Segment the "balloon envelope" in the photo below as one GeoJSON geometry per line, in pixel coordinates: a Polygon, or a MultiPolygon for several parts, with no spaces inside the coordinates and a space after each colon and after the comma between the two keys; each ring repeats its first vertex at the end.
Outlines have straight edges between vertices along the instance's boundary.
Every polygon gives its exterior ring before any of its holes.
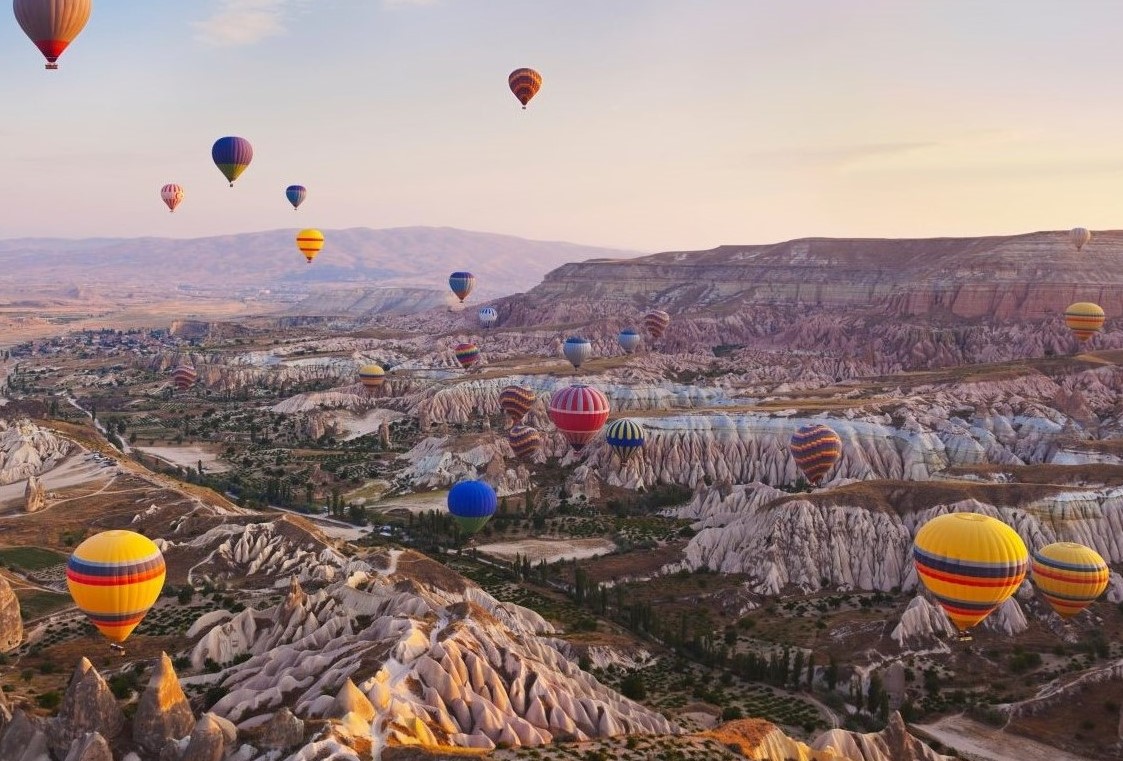
{"type": "Polygon", "coordinates": [[[1079,251],[1091,240],[1092,234],[1088,229],[1081,227],[1076,227],[1071,230],[1069,234],[1070,239],[1075,248],[1079,251]]]}
{"type": "Polygon", "coordinates": [[[596,436],[607,420],[610,410],[608,399],[602,392],[595,388],[582,384],[576,384],[560,390],[552,395],[548,411],[550,419],[575,451],[579,451],[596,436]]]}
{"type": "Polygon", "coordinates": [[[653,310],[646,315],[644,319],[644,324],[647,331],[654,339],[658,339],[662,337],[671,320],[670,316],[667,312],[660,310],[653,310]]]}
{"type": "Polygon", "coordinates": [[[323,248],[325,239],[321,231],[314,229],[305,229],[297,233],[296,238],[296,243],[298,248],[305,257],[309,265],[313,260],[323,248]]]}
{"type": "Polygon", "coordinates": [[[305,187],[301,185],[292,185],[287,187],[285,193],[288,200],[295,210],[303,203],[307,195],[307,191],[305,187]]]}
{"type": "Polygon", "coordinates": [[[47,60],[46,69],[58,69],[57,61],[69,45],[80,33],[88,22],[92,9],[92,0],[13,0],[13,10],[18,23],[27,36],[36,46],[47,60]]]}
{"type": "Polygon", "coordinates": [[[639,346],[642,341],[641,336],[633,329],[629,328],[621,331],[618,337],[618,341],[620,345],[627,353],[631,353],[639,346]]]}
{"type": "Polygon", "coordinates": [[[999,520],[976,513],[950,513],[935,518],[924,524],[916,534],[914,550],[914,562],[919,578],[939,603],[955,626],[962,632],[976,625],[1013,594],[1025,578],[1028,564],[1028,553],[1024,543],[1014,530],[999,520]]]}
{"type": "Polygon", "coordinates": [[[253,148],[249,141],[244,138],[233,136],[226,136],[217,140],[212,147],[212,159],[216,165],[229,182],[232,188],[234,183],[249,166],[253,158],[253,148]]]}
{"type": "Polygon", "coordinates": [[[379,364],[369,364],[361,367],[359,371],[359,379],[361,384],[366,388],[373,389],[382,386],[385,380],[385,371],[379,364]]]}
{"type": "Polygon", "coordinates": [[[1080,544],[1068,542],[1059,542],[1048,545],[1033,553],[1031,568],[1033,582],[1054,611],[1064,618],[1072,617],[1084,610],[1106,590],[1110,576],[1110,570],[1103,558],[1095,550],[1080,544]]]}
{"type": "Polygon", "coordinates": [[[570,337],[565,342],[563,349],[563,353],[566,359],[577,369],[592,355],[592,347],[590,342],[586,339],[579,337],[570,337]]]}
{"type": "Polygon", "coordinates": [[[193,386],[197,379],[197,372],[194,367],[184,364],[176,367],[172,373],[172,377],[173,383],[178,390],[185,391],[193,386]]]}
{"type": "Polygon", "coordinates": [[[542,84],[542,76],[536,71],[529,68],[519,68],[510,73],[508,81],[510,89],[525,109],[527,104],[538,92],[542,84]]]}
{"type": "Polygon", "coordinates": [[[538,430],[532,427],[523,425],[515,425],[508,432],[508,441],[515,456],[523,460],[533,458],[542,447],[542,437],[538,430]]]}
{"type": "Polygon", "coordinates": [[[123,642],[141,621],[160,595],[165,579],[165,562],[159,549],[150,539],[131,531],[113,530],[97,534],[85,540],[75,550],[67,563],[67,585],[76,605],[107,638],[118,643],[123,642]]]}
{"type": "Polygon", "coordinates": [[[1064,319],[1066,324],[1078,340],[1085,341],[1101,330],[1105,321],[1105,313],[1099,305],[1088,302],[1079,302],[1071,305],[1065,310],[1064,319]]]}
{"type": "Polygon", "coordinates": [[[642,426],[631,419],[618,419],[609,424],[605,431],[605,437],[607,442],[623,464],[627,462],[645,443],[645,439],[642,426]]]}
{"type": "Polygon", "coordinates": [[[184,199],[184,192],[183,187],[177,184],[171,183],[163,186],[160,192],[161,198],[172,213],[184,199]]]}
{"type": "Polygon", "coordinates": [[[474,288],[476,278],[471,272],[459,271],[451,274],[449,278],[449,285],[451,289],[461,302],[465,300],[474,288]]]}
{"type": "Polygon", "coordinates": [[[469,480],[457,484],[448,492],[447,503],[449,511],[466,534],[473,534],[482,528],[497,510],[498,500],[496,493],[490,485],[483,481],[469,480]]]}
{"type": "Polygon", "coordinates": [[[499,405],[504,414],[514,423],[519,423],[537,400],[537,394],[531,389],[516,385],[504,387],[499,395],[499,405]]]}
{"type": "Polygon", "coordinates": [[[811,484],[818,485],[835,464],[841,459],[842,445],[840,438],[832,429],[825,425],[816,424],[799,428],[792,437],[790,443],[791,452],[796,464],[811,484]]]}
{"type": "Polygon", "coordinates": [[[479,359],[480,351],[477,345],[473,343],[461,343],[456,346],[454,351],[456,359],[461,366],[466,369],[475,364],[479,359]]]}
{"type": "Polygon", "coordinates": [[[499,316],[497,310],[492,307],[484,307],[479,310],[478,315],[479,321],[484,328],[494,325],[497,321],[499,316]]]}

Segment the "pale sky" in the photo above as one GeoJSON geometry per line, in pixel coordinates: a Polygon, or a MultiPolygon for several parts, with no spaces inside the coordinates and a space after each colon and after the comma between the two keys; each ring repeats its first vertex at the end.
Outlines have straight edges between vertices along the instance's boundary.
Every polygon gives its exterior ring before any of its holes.
{"type": "Polygon", "coordinates": [[[5,106],[0,128],[0,236],[198,236],[301,226],[323,227],[434,225],[653,251],[775,241],[804,236],[918,236],[996,234],[1071,227],[1118,228],[1123,217],[1123,3],[1113,0],[143,0],[96,0],[92,21],[51,73],[4,6],[0,20],[0,78],[5,106]],[[255,147],[255,161],[232,191],[210,161],[211,142],[227,133],[248,137],[255,147]],[[524,113],[506,86],[509,71],[522,65],[541,71],[544,87],[524,113]],[[187,200],[173,216],[157,197],[165,181],[184,184],[187,200]],[[295,215],[282,196],[290,182],[308,185],[309,199],[295,215]]]}

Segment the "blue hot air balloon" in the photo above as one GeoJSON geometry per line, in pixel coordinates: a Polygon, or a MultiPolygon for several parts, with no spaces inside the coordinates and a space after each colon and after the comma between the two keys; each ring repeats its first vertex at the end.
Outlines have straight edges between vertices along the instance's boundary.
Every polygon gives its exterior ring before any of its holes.
{"type": "Polygon", "coordinates": [[[631,328],[626,328],[619,333],[618,340],[620,346],[629,354],[635,351],[641,343],[642,339],[635,329],[631,328]]]}
{"type": "Polygon", "coordinates": [[[580,337],[569,337],[565,342],[563,346],[563,353],[567,360],[577,369],[592,356],[592,345],[587,339],[580,337]]]}
{"type": "Polygon", "coordinates": [[[465,533],[470,535],[480,530],[497,511],[498,499],[495,491],[488,483],[476,480],[469,480],[458,483],[449,491],[447,499],[448,510],[465,533]]]}
{"type": "Polygon", "coordinates": [[[288,200],[296,211],[303,202],[307,195],[307,189],[301,185],[292,185],[287,187],[285,193],[288,200]]]}
{"type": "Polygon", "coordinates": [[[471,292],[475,284],[475,278],[472,273],[464,271],[458,271],[451,274],[449,278],[449,286],[462,303],[471,292]]]}
{"type": "Polygon", "coordinates": [[[250,164],[253,158],[253,148],[249,141],[244,138],[233,136],[225,136],[215,142],[212,148],[212,159],[216,165],[229,182],[231,187],[238,178],[250,164]]]}

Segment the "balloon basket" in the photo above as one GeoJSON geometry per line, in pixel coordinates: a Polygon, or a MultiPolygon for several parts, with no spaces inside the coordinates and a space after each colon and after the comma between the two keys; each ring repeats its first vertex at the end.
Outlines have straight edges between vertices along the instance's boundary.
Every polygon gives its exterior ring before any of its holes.
{"type": "Polygon", "coordinates": [[[49,63],[45,65],[45,69],[48,70],[58,70],[59,66],[57,63],[49,63]]]}
{"type": "Polygon", "coordinates": [[[968,633],[959,633],[956,637],[956,641],[961,642],[973,642],[973,636],[968,633]]]}

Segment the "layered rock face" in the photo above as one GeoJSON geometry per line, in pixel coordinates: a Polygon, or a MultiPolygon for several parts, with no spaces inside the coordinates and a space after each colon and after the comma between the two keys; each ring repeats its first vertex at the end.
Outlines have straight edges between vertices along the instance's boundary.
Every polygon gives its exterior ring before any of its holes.
{"type": "Polygon", "coordinates": [[[27,420],[8,421],[0,419],[0,485],[12,483],[39,475],[55,467],[73,448],[70,442],[48,430],[35,425],[27,420]]]}
{"type": "Polygon", "coordinates": [[[23,627],[19,601],[6,578],[0,575],[0,652],[8,652],[19,646],[23,638],[23,627]]]}

